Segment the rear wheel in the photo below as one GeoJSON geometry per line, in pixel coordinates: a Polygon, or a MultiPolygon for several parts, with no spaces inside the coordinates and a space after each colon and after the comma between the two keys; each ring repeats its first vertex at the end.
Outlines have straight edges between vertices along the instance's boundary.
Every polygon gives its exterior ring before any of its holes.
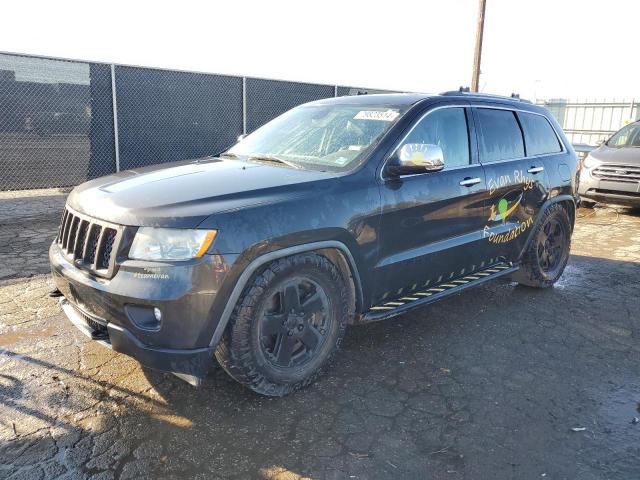
{"type": "Polygon", "coordinates": [[[589,209],[593,209],[595,207],[596,203],[596,202],[588,200],[582,199],[581,199],[580,203],[580,207],[589,209]]]}
{"type": "Polygon", "coordinates": [[[561,276],[568,261],[571,241],[571,224],[566,211],[562,206],[556,204],[549,207],[545,212],[542,220],[535,229],[531,243],[523,257],[520,269],[513,277],[521,284],[539,288],[546,288],[552,286],[561,276]]]}
{"type": "Polygon", "coordinates": [[[338,347],[346,327],[349,311],[349,296],[347,286],[338,269],[324,256],[310,253],[277,260],[268,266],[247,288],[237,304],[226,331],[216,350],[216,358],[228,374],[251,389],[263,395],[280,396],[288,394],[313,382],[338,347]]]}

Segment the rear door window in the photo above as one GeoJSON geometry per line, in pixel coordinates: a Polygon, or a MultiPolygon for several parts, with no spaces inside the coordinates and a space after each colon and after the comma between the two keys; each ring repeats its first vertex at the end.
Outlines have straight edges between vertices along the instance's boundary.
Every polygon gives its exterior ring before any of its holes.
{"type": "Polygon", "coordinates": [[[548,120],[544,116],[529,113],[519,112],[518,115],[520,119],[524,133],[527,156],[557,153],[563,151],[556,135],[548,120]]]}
{"type": "Polygon", "coordinates": [[[524,143],[521,129],[515,116],[515,112],[508,110],[484,108],[477,108],[476,112],[479,125],[478,127],[480,156],[481,162],[493,162],[521,158],[525,156],[524,143]]]}

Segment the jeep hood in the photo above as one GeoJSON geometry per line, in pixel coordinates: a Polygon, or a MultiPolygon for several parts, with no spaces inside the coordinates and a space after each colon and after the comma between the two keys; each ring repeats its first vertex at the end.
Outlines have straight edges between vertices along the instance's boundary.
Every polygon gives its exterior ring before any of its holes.
{"type": "Polygon", "coordinates": [[[87,182],[75,188],[68,197],[67,205],[78,212],[106,221],[122,225],[194,228],[211,214],[263,203],[274,203],[297,195],[302,196],[318,187],[314,182],[333,177],[333,173],[290,168],[291,167],[227,159],[208,158],[194,161],[179,162],[126,171],[87,182]]]}

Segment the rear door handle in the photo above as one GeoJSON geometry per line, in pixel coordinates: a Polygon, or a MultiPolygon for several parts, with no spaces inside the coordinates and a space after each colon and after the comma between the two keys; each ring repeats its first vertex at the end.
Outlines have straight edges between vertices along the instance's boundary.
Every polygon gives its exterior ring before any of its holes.
{"type": "Polygon", "coordinates": [[[533,166],[526,171],[529,173],[535,174],[544,171],[544,167],[541,167],[543,166],[538,167],[533,166]]]}
{"type": "Polygon", "coordinates": [[[481,182],[481,179],[477,177],[472,178],[470,177],[466,177],[466,178],[460,181],[459,184],[460,186],[464,186],[468,187],[472,186],[481,182]]]}

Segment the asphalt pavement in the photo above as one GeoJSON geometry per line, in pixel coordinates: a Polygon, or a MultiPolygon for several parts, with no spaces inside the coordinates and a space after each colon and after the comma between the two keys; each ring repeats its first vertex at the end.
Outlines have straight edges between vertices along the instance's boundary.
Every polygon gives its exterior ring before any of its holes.
{"type": "Polygon", "coordinates": [[[506,279],[484,285],[385,322],[351,328],[331,368],[312,387],[280,400],[260,397],[240,386],[215,365],[202,388],[195,389],[174,376],[142,369],[137,362],[88,340],[71,326],[47,291],[52,289],[45,252],[56,231],[66,195],[55,190],[28,194],[0,194],[0,479],[212,478],[313,479],[640,479],[640,314],[640,210],[610,207],[579,211],[570,262],[560,282],[550,290],[524,288],[506,279]]]}

